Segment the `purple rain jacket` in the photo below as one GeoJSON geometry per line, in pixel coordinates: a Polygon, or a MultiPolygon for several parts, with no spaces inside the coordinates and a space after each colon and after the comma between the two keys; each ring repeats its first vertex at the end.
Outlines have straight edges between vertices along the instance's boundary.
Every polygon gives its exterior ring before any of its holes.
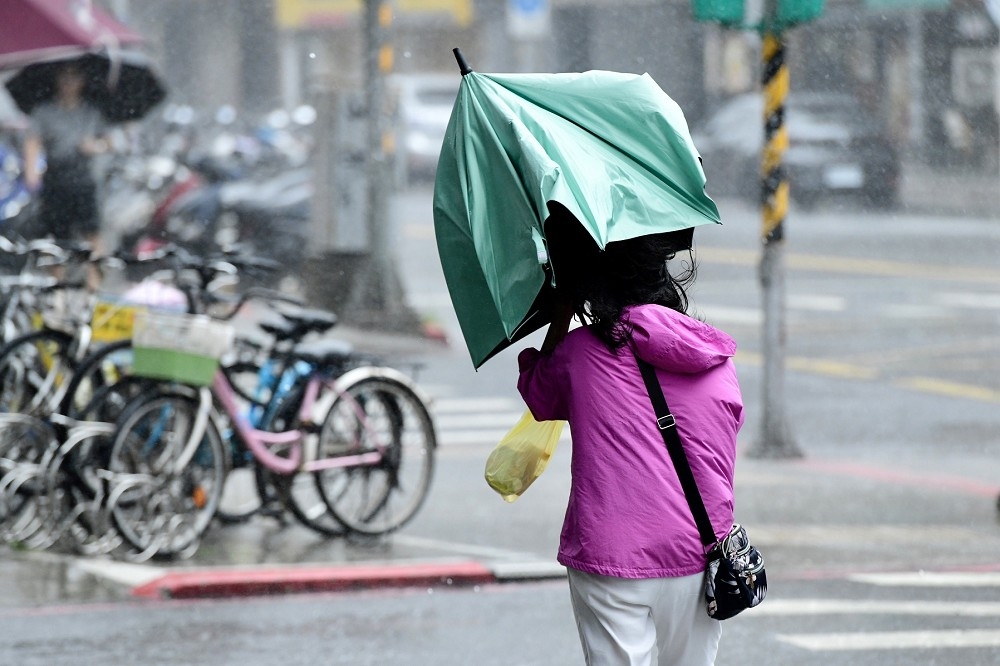
{"type": "Polygon", "coordinates": [[[734,499],[733,486],[737,434],[744,421],[742,398],[732,358],[737,345],[728,335],[700,321],[658,305],[640,305],[625,311],[632,327],[632,343],[613,353],[585,326],[570,331],[549,355],[530,348],[520,353],[518,389],[536,420],[568,420],[572,435],[571,488],[557,561],[568,567],[590,573],[628,578],[680,577],[705,571],[705,550],[655,419],[655,415],[632,350],[655,367],[717,537],[725,536],[733,522],[734,499]]]}

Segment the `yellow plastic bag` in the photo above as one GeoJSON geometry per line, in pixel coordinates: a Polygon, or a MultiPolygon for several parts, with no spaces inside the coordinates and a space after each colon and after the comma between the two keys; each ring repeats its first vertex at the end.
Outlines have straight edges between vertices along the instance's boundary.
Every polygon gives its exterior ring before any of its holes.
{"type": "Polygon", "coordinates": [[[488,484],[501,495],[505,502],[513,502],[544,472],[554,451],[566,422],[562,421],[551,421],[539,422],[534,419],[530,411],[526,409],[520,420],[501,440],[488,457],[485,469],[485,478],[488,484]]]}

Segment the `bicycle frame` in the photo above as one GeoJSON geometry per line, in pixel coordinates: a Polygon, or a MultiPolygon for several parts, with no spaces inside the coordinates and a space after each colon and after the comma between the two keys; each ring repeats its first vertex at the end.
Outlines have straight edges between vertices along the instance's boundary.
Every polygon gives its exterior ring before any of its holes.
{"type": "MultiPolygon", "coordinates": [[[[258,462],[274,472],[287,475],[297,472],[314,472],[322,470],[375,464],[381,461],[385,447],[379,442],[367,424],[363,409],[352,400],[352,407],[367,434],[375,439],[375,450],[364,453],[326,458],[317,458],[318,436],[307,437],[308,433],[301,428],[282,432],[263,431],[253,426],[246,415],[237,407],[235,390],[224,373],[220,369],[213,378],[212,393],[232,421],[241,438],[258,462]],[[291,453],[287,458],[272,452],[270,448],[276,446],[292,446],[291,453]]],[[[327,383],[316,372],[309,379],[299,412],[299,422],[310,425],[321,419],[332,404],[332,399],[324,410],[322,403],[317,400],[324,385],[336,397],[351,398],[336,386],[341,382],[327,383]]]]}

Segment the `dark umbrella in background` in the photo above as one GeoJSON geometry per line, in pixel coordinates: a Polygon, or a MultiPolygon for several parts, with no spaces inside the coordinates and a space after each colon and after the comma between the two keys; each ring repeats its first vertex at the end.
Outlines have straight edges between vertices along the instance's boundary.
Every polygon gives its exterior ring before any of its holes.
{"type": "Polygon", "coordinates": [[[84,97],[98,108],[108,123],[117,123],[141,118],[151,109],[164,99],[166,92],[147,56],[137,52],[119,52],[114,54],[104,53],[90,53],[71,60],[52,61],[34,64],[23,68],[6,83],[7,90],[22,112],[29,114],[38,104],[52,99],[56,92],[55,75],[59,68],[67,62],[76,62],[85,77],[84,97]]]}
{"type": "Polygon", "coordinates": [[[74,57],[86,52],[114,52],[126,47],[134,47],[143,41],[141,36],[102,11],[88,0],[1,0],[0,5],[0,69],[8,70],[43,61],[74,57]]]}
{"type": "Polygon", "coordinates": [[[28,114],[40,103],[51,99],[55,93],[55,73],[64,62],[76,62],[85,76],[84,96],[100,110],[108,122],[117,123],[140,118],[165,98],[166,92],[150,60],[135,48],[144,41],[140,35],[102,11],[89,0],[0,0],[0,70],[19,70],[8,79],[5,85],[21,111],[28,114]]]}

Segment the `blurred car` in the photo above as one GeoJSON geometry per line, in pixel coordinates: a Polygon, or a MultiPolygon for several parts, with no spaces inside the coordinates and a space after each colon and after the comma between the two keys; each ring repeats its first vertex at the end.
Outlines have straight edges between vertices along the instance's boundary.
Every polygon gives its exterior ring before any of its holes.
{"type": "Polygon", "coordinates": [[[389,90],[395,97],[401,148],[400,157],[408,180],[433,180],[445,132],[462,78],[456,74],[411,74],[394,76],[390,79],[389,90]]]}
{"type": "MultiPolygon", "coordinates": [[[[900,169],[898,153],[890,141],[885,127],[862,109],[857,101],[847,94],[802,92],[788,94],[784,116],[790,144],[782,159],[794,201],[804,206],[814,206],[823,196],[842,193],[859,194],[867,204],[880,208],[891,208],[898,202],[900,169]]],[[[710,195],[744,197],[754,201],[759,200],[761,186],[759,173],[763,140],[763,99],[760,93],[746,93],[728,100],[691,135],[702,157],[707,178],[707,190],[710,195]]]]}

